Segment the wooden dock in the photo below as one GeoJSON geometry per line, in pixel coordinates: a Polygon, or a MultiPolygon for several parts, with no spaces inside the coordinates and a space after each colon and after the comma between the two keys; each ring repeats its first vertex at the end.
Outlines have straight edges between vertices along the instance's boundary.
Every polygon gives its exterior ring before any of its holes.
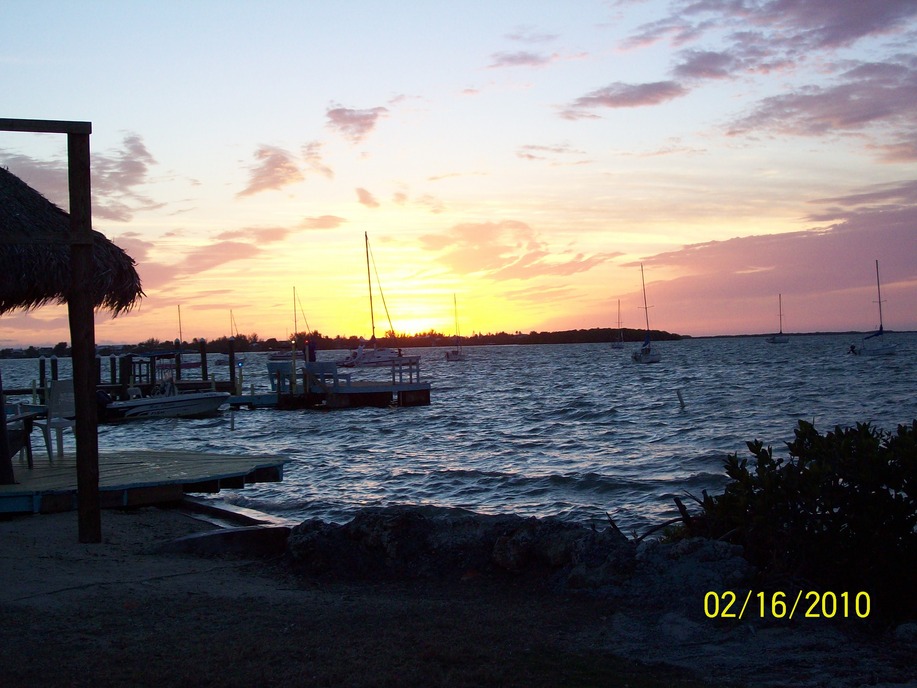
{"type": "Polygon", "coordinates": [[[231,396],[228,402],[234,408],[245,406],[251,408],[266,407],[284,409],[331,409],[369,407],[411,406],[430,405],[431,384],[420,379],[419,363],[412,361],[407,361],[378,368],[380,379],[372,380],[352,380],[352,374],[345,369],[340,369],[334,362],[307,362],[297,373],[295,384],[291,384],[292,374],[278,373],[276,379],[272,381],[274,391],[231,396]]]}
{"type": "MultiPolygon", "coordinates": [[[[213,493],[223,489],[240,489],[251,483],[282,481],[283,467],[289,460],[276,457],[258,457],[181,451],[119,451],[99,450],[99,487],[102,508],[119,508],[175,502],[181,500],[186,493],[213,493]]],[[[69,454],[50,463],[36,454],[33,469],[29,469],[25,462],[14,458],[13,467],[17,484],[0,486],[0,513],[49,513],[77,509],[77,484],[75,455],[69,454]]]]}

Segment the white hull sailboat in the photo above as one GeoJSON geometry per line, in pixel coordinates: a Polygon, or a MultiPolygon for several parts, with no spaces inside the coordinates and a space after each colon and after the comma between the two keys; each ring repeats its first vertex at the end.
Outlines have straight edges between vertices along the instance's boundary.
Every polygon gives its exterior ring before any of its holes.
{"type": "Polygon", "coordinates": [[[457,303],[455,295],[453,297],[454,302],[455,324],[455,347],[445,352],[445,360],[449,362],[457,362],[466,360],[466,356],[463,350],[459,329],[457,310],[457,303]]]}
{"type": "MultiPolygon", "coordinates": [[[[351,368],[364,367],[385,367],[393,365],[414,364],[419,362],[420,355],[405,356],[401,350],[378,346],[376,342],[370,264],[368,233],[364,232],[371,324],[372,335],[369,342],[361,342],[357,349],[351,350],[346,357],[337,361],[338,366],[351,368]]],[[[394,331],[390,321],[390,328],[394,331]]]]}
{"type": "Polygon", "coordinates": [[[882,309],[881,287],[880,285],[878,260],[876,260],[876,275],[879,315],[879,327],[877,331],[863,339],[863,343],[859,346],[855,345],[850,346],[849,352],[856,355],[869,356],[875,356],[892,355],[896,354],[897,345],[893,343],[887,343],[884,339],[884,331],[882,309]]]}
{"type": "Polygon", "coordinates": [[[789,339],[788,336],[784,335],[782,328],[782,320],[783,316],[782,309],[782,294],[778,294],[779,314],[779,330],[778,334],[771,335],[766,339],[767,343],[774,344],[781,344],[788,343],[789,339]]]}
{"type": "Polygon", "coordinates": [[[631,357],[634,362],[646,364],[661,362],[661,354],[651,341],[648,314],[649,308],[647,304],[643,265],[641,262],[641,280],[643,288],[644,306],[646,317],[646,332],[645,339],[641,346],[633,351],[631,357]]]}

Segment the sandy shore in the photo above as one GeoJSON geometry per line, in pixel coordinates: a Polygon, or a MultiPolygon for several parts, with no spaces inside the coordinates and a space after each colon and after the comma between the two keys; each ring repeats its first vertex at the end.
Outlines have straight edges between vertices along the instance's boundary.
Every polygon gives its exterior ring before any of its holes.
{"type": "Polygon", "coordinates": [[[4,686],[229,686],[276,685],[343,686],[512,686],[887,685],[917,685],[913,656],[914,639],[906,633],[854,639],[837,626],[723,627],[654,605],[646,609],[583,597],[570,597],[491,580],[452,582],[358,584],[305,578],[294,573],[285,558],[265,559],[161,553],[158,546],[175,538],[216,528],[179,511],[148,509],[103,512],[103,544],[79,545],[75,513],[18,517],[0,521],[0,656],[4,686]]]}

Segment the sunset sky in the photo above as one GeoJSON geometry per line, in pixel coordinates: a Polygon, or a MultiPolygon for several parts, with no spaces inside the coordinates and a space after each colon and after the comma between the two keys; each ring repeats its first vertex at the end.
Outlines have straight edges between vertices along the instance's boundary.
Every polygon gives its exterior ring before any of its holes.
{"type": "MultiPolygon", "coordinates": [[[[917,16],[915,0],[616,0],[440,2],[160,0],[156,2],[5,0],[0,8],[0,117],[92,122],[93,225],[136,259],[146,296],[135,310],[114,319],[100,312],[95,334],[98,344],[177,338],[179,306],[184,339],[230,335],[232,314],[239,332],[282,338],[293,330],[294,287],[301,303],[297,324],[330,335],[371,335],[363,237],[367,231],[386,303],[397,332],[454,331],[453,294],[463,334],[615,327],[619,299],[624,327],[644,326],[639,264],[644,263],[651,327],[695,336],[771,332],[778,328],[778,294],[782,294],[785,332],[869,330],[877,326],[875,259],[880,263],[885,328],[917,331],[917,16]]],[[[0,132],[0,163],[58,205],[68,208],[65,136],[0,132]]],[[[70,341],[65,307],[0,316],[0,347],[70,341]]],[[[376,292],[377,333],[389,328],[376,292]]]]}

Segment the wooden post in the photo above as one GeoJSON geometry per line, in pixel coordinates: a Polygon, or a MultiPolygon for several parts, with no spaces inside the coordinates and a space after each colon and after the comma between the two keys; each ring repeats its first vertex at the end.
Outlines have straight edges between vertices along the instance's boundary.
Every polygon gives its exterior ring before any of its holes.
{"type": "Polygon", "coordinates": [[[208,367],[206,347],[206,340],[202,338],[198,340],[198,341],[201,364],[201,379],[206,382],[208,379],[208,367]]]}
{"type": "Polygon", "coordinates": [[[176,339],[175,343],[174,366],[175,364],[174,375],[174,381],[177,382],[181,381],[181,368],[182,364],[181,343],[180,339],[176,339]]]}
{"type": "Polygon", "coordinates": [[[78,535],[80,543],[98,543],[102,542],[101,523],[101,507],[99,487],[98,422],[93,373],[95,354],[94,309],[91,295],[84,286],[92,282],[93,237],[91,228],[90,125],[85,133],[67,132],[68,145],[71,235],[71,283],[68,298],[76,414],[75,422],[78,507],[78,535]]]}
{"type": "Polygon", "coordinates": [[[14,484],[15,480],[12,463],[6,425],[5,400],[3,399],[2,384],[2,375],[0,375],[0,485],[5,485],[14,484]]]}
{"type": "Polygon", "coordinates": [[[128,399],[127,389],[132,384],[133,368],[133,357],[130,353],[121,357],[119,361],[119,365],[120,399],[128,399]]]}
{"type": "Polygon", "coordinates": [[[52,355],[50,359],[51,377],[52,380],[58,380],[58,358],[56,355],[52,355]]]}
{"type": "Polygon", "coordinates": [[[42,390],[47,389],[47,369],[46,358],[43,356],[39,356],[39,385],[42,390]]]}
{"type": "Polygon", "coordinates": [[[230,383],[232,389],[236,389],[236,372],[235,353],[234,348],[235,338],[231,336],[228,341],[228,352],[230,383]]]}

